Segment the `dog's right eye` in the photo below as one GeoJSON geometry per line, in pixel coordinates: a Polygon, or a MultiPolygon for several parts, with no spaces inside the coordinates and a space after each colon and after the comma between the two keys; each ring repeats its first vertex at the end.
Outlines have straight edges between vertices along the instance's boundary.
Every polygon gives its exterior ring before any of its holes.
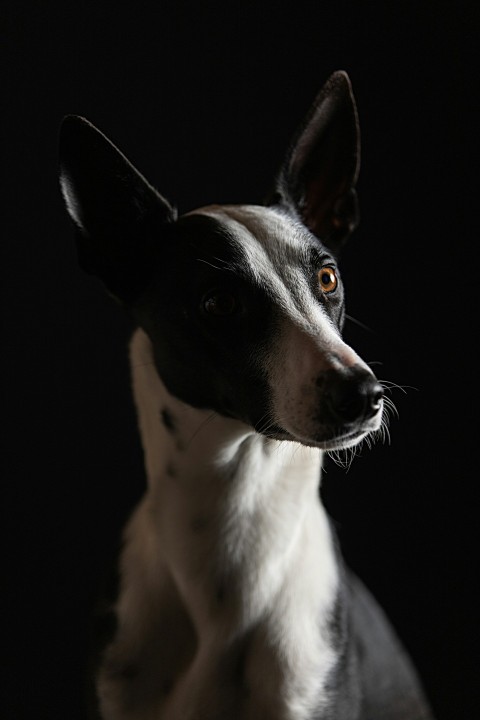
{"type": "Polygon", "coordinates": [[[205,297],[203,301],[203,309],[207,314],[217,316],[225,316],[232,315],[237,309],[238,305],[235,296],[226,292],[215,292],[217,293],[212,293],[205,297]]]}
{"type": "Polygon", "coordinates": [[[326,294],[330,294],[334,292],[338,285],[338,281],[337,276],[334,269],[330,266],[326,266],[319,271],[318,274],[319,285],[322,292],[326,294]]]}

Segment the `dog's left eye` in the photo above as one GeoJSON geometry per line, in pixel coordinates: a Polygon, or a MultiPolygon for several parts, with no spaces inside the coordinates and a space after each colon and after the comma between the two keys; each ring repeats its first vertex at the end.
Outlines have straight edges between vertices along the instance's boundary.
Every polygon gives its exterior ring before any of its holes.
{"type": "Polygon", "coordinates": [[[204,298],[203,307],[206,313],[210,315],[221,316],[227,316],[233,314],[237,309],[237,301],[234,295],[224,292],[219,292],[217,293],[213,293],[204,298]]]}
{"type": "Polygon", "coordinates": [[[318,273],[318,277],[320,288],[324,294],[328,294],[332,293],[336,290],[338,283],[337,276],[333,268],[329,267],[323,267],[318,273]]]}

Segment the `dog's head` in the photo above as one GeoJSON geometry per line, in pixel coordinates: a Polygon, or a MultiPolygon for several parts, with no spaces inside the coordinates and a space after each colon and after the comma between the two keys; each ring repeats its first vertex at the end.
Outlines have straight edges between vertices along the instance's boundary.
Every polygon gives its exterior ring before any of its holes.
{"type": "Polygon", "coordinates": [[[82,117],[70,116],[62,124],[60,148],[60,183],[68,211],[75,224],[79,258],[83,269],[100,277],[110,293],[125,305],[151,338],[157,369],[170,392],[195,407],[208,408],[246,422],[265,435],[330,449],[349,447],[380,426],[382,411],[382,388],[364,362],[341,339],[344,311],[343,287],[337,264],[339,249],[359,221],[355,188],[359,165],[359,135],[357,114],[348,76],[340,71],[327,81],[289,151],[267,205],[206,206],[178,218],[174,209],[106,138],[82,117]]]}

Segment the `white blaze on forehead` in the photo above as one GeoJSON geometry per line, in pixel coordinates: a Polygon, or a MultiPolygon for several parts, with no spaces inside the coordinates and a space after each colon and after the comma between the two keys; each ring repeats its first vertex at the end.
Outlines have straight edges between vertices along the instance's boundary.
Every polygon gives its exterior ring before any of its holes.
{"type": "Polygon", "coordinates": [[[308,241],[308,230],[290,217],[272,209],[261,206],[245,205],[247,206],[210,206],[197,210],[189,214],[199,214],[214,218],[223,225],[237,245],[246,264],[248,273],[259,286],[266,287],[278,306],[284,311],[285,315],[309,333],[318,333],[319,323],[325,323],[334,330],[328,317],[312,294],[311,287],[303,269],[308,266],[308,255],[311,245],[308,241]]]}

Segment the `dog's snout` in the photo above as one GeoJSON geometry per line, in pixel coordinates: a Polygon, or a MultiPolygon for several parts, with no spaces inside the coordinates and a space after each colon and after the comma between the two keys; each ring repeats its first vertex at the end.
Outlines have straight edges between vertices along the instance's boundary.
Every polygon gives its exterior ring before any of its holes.
{"type": "Polygon", "coordinates": [[[347,423],[352,423],[368,419],[375,416],[381,407],[383,395],[383,388],[372,374],[360,367],[355,366],[351,368],[345,369],[340,372],[336,370],[330,370],[324,373],[319,382],[323,387],[323,399],[327,406],[329,413],[336,422],[347,423]]]}

